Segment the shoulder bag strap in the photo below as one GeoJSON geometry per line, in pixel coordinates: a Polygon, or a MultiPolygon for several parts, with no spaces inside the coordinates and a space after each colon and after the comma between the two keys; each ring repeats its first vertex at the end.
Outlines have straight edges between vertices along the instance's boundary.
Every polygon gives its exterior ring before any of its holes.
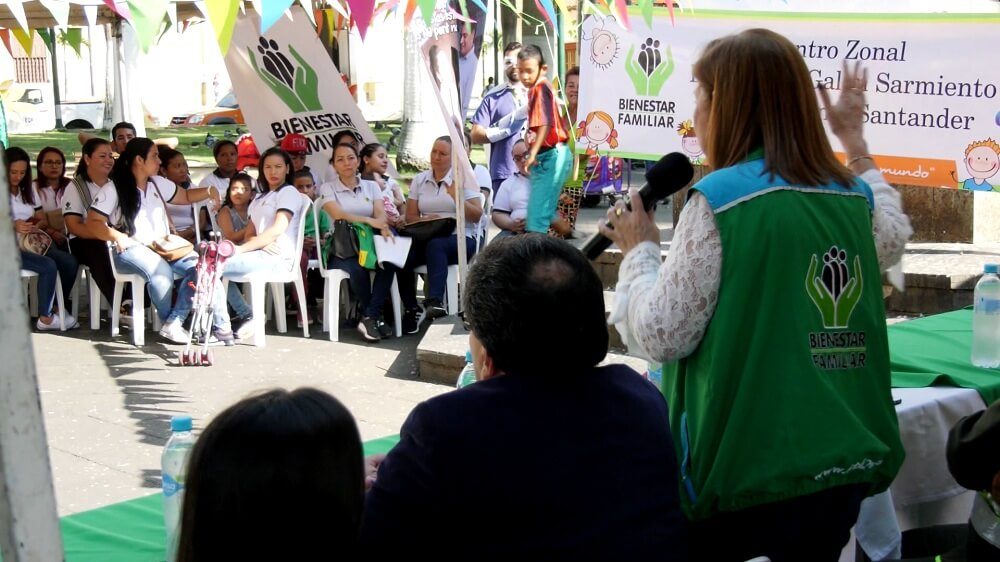
{"type": "Polygon", "coordinates": [[[87,181],[78,176],[73,178],[72,182],[74,185],[85,207],[89,210],[92,204],[92,198],[89,189],[86,184],[87,181]]]}
{"type": "MultiPolygon", "coordinates": [[[[152,184],[158,195],[160,200],[163,205],[163,210],[167,220],[169,228],[170,233],[176,235],[177,231],[171,219],[169,211],[166,207],[167,202],[160,191],[156,182],[151,176],[147,181],[152,184]]],[[[177,186],[176,189],[181,189],[181,187],[177,186]]]]}

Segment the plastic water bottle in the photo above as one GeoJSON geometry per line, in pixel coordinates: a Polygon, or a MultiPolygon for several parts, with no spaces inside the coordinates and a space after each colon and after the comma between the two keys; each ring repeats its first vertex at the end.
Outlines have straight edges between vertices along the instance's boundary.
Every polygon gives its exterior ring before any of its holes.
{"type": "Polygon", "coordinates": [[[476,375],[472,357],[471,351],[466,351],[466,364],[460,373],[457,380],[456,388],[461,389],[475,382],[476,382],[476,375]]]}
{"type": "Polygon", "coordinates": [[[1000,367],[1000,281],[997,264],[987,264],[984,268],[984,274],[975,287],[974,296],[973,336],[971,361],[974,366],[989,368],[1000,367]]]}
{"type": "Polygon", "coordinates": [[[171,417],[171,424],[172,435],[167,442],[161,457],[162,483],[164,502],[164,518],[167,541],[167,562],[173,562],[176,558],[179,535],[180,514],[183,503],[184,487],[187,465],[187,461],[195,439],[192,433],[192,417],[185,415],[171,417]]]}

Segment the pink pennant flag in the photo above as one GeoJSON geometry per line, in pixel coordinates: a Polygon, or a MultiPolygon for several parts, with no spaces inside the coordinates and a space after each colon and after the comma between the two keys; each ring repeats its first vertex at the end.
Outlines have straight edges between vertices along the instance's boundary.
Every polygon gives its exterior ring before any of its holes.
{"type": "Polygon", "coordinates": [[[123,3],[119,5],[113,0],[103,0],[105,5],[120,17],[125,19],[131,21],[131,14],[127,4],[123,3]]]}
{"type": "Polygon", "coordinates": [[[351,13],[352,18],[356,26],[363,41],[372,20],[374,10],[374,6],[375,0],[347,0],[351,13]]]}
{"type": "Polygon", "coordinates": [[[616,10],[622,26],[627,30],[630,29],[630,25],[628,13],[628,8],[625,0],[615,0],[616,10]]]}

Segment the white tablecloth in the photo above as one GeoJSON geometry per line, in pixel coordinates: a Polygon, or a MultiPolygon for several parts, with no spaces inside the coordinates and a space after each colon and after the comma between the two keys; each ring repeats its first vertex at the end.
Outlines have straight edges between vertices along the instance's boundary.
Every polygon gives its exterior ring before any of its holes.
{"type": "MultiPolygon", "coordinates": [[[[948,432],[959,419],[987,407],[976,390],[950,387],[930,387],[926,388],[898,388],[892,390],[893,398],[903,401],[896,406],[902,442],[907,455],[889,491],[864,501],[855,529],[855,534],[866,553],[874,560],[891,557],[899,558],[900,532],[908,529],[934,525],[966,522],[970,513],[974,495],[956,483],[949,473],[945,456],[948,432]]],[[[853,544],[844,551],[853,558],[853,544]]]]}

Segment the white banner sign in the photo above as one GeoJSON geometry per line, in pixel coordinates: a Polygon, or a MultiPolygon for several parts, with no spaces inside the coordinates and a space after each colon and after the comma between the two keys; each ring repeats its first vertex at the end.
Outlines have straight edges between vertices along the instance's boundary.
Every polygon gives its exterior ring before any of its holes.
{"type": "MultiPolygon", "coordinates": [[[[789,38],[799,48],[815,81],[837,92],[840,88],[842,62],[862,61],[869,73],[865,130],[871,151],[890,182],[1000,192],[1000,66],[997,62],[997,38],[1000,33],[1000,14],[823,14],[703,11],[677,14],[674,26],[665,10],[655,14],[650,28],[638,12],[631,13],[631,30],[626,31],[613,20],[590,15],[582,24],[580,50],[581,75],[578,150],[653,160],[666,153],[681,150],[697,161],[703,156],[692,124],[695,86],[691,68],[705,45],[713,39],[755,27],[769,28],[789,38]]],[[[835,150],[840,145],[830,136],[835,150]]]]}
{"type": "Polygon", "coordinates": [[[248,126],[260,152],[278,144],[284,136],[294,132],[307,137],[311,153],[307,160],[308,167],[321,177],[327,169],[333,149],[333,136],[342,129],[350,130],[365,143],[377,142],[377,138],[368,125],[330,57],[320,41],[312,24],[300,6],[292,6],[291,11],[292,18],[282,17],[264,35],[260,34],[259,16],[251,9],[240,15],[235,25],[231,46],[224,59],[248,126]]]}

